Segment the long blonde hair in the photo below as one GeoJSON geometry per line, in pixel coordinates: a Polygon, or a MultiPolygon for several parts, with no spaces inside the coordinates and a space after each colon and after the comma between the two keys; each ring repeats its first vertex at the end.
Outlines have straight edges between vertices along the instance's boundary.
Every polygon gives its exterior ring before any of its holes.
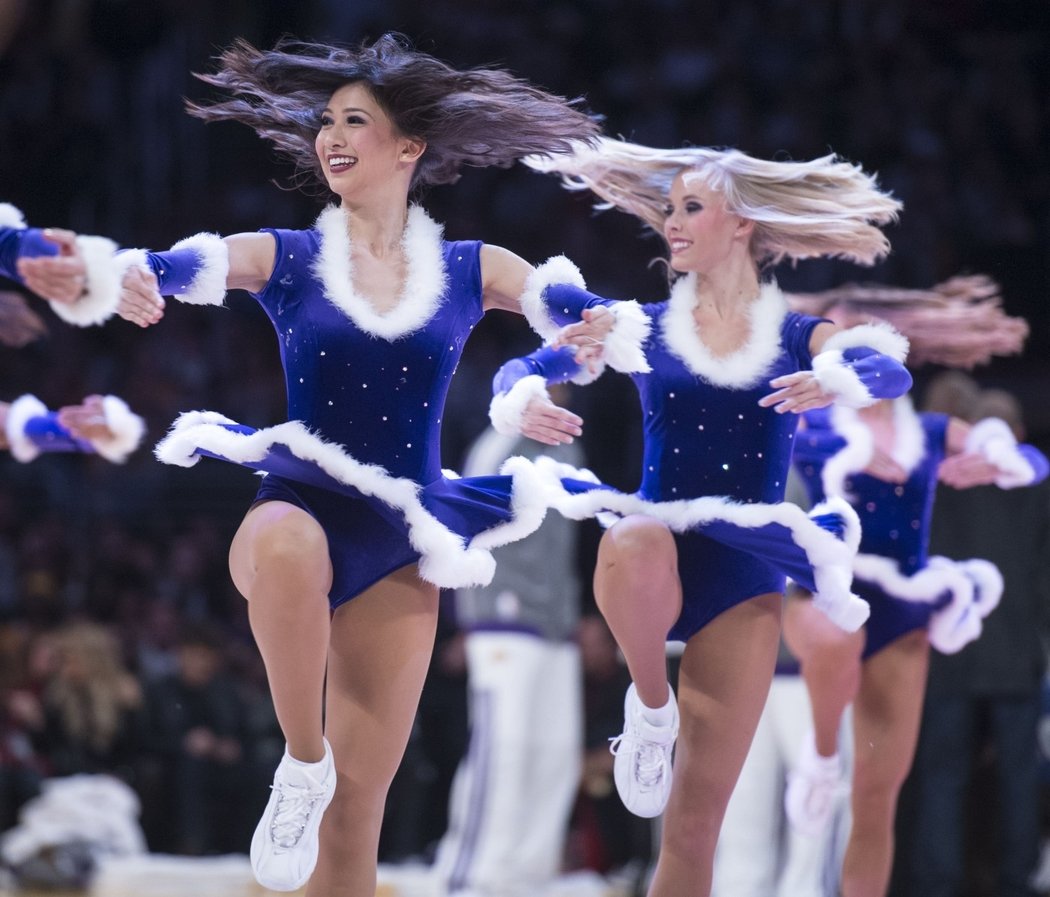
{"type": "Polygon", "coordinates": [[[750,249],[756,264],[777,263],[787,258],[800,259],[821,256],[840,257],[869,266],[889,252],[889,242],[879,228],[896,220],[903,204],[879,188],[874,177],[857,166],[831,155],[804,162],[761,160],[739,151],[705,148],[657,149],[603,137],[594,147],[578,143],[571,154],[526,158],[525,164],[537,171],[560,175],[564,186],[571,190],[590,190],[603,200],[598,207],[614,207],[634,215],[662,235],[668,194],[675,177],[684,172],[693,174],[723,197],[728,211],[756,223],[750,249]]]}
{"type": "Polygon", "coordinates": [[[959,368],[968,368],[987,363],[994,357],[1016,354],[1022,350],[1030,328],[1023,318],[1009,316],[1003,311],[998,283],[984,275],[955,276],[928,289],[909,289],[873,284],[848,283],[834,289],[815,293],[784,294],[789,304],[795,310],[820,317],[837,312],[845,315],[850,321],[877,319],[890,323],[910,340],[908,364],[930,363],[959,368]]]}

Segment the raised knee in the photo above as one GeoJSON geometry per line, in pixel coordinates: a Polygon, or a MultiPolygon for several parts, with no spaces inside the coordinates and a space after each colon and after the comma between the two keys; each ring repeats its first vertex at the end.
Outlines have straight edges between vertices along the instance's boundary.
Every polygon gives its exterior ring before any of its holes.
{"type": "Polygon", "coordinates": [[[607,531],[602,541],[601,552],[608,563],[639,565],[650,569],[662,565],[674,565],[678,557],[672,533],[664,523],[646,516],[637,515],[623,518],[607,531]]]}

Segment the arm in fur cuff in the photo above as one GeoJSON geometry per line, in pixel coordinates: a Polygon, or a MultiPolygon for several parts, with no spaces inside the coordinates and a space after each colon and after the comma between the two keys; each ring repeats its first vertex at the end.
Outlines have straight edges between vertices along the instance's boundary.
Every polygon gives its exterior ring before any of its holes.
{"type": "Polygon", "coordinates": [[[880,399],[900,397],[911,388],[912,379],[903,363],[907,356],[908,340],[891,326],[882,323],[861,325],[836,332],[824,342],[820,352],[813,358],[813,371],[824,392],[836,395],[836,403],[856,408],[870,405],[880,399]]]}
{"type": "Polygon", "coordinates": [[[603,360],[616,370],[624,373],[643,372],[651,370],[642,348],[649,334],[650,322],[638,303],[609,300],[587,291],[582,277],[575,265],[563,256],[556,256],[540,266],[529,276],[520,300],[522,311],[534,331],[546,341],[554,340],[561,327],[583,321],[583,310],[605,308],[615,317],[615,323],[603,341],[603,360]]]}
{"type": "Polygon", "coordinates": [[[12,455],[19,461],[25,463],[33,460],[44,452],[65,452],[96,453],[110,462],[121,463],[140,443],[146,429],[142,418],[132,413],[126,404],[116,396],[105,396],[101,403],[105,427],[108,433],[90,438],[77,437],[59,421],[59,412],[50,411],[33,395],[25,395],[14,401],[8,410],[5,426],[5,431],[12,455]]]}
{"type": "Polygon", "coordinates": [[[967,435],[965,445],[966,451],[980,454],[1002,472],[995,482],[1000,488],[1007,489],[1030,485],[1042,481],[1050,472],[1050,462],[1043,453],[1033,446],[1018,443],[1011,429],[1003,420],[996,418],[986,418],[973,425],[967,435]]]}
{"type": "Polygon", "coordinates": [[[154,252],[142,250],[130,250],[121,255],[129,257],[129,263],[147,268],[156,276],[161,295],[174,297],[183,302],[200,305],[222,305],[226,295],[229,266],[228,248],[224,240],[216,234],[201,233],[178,242],[167,252],[154,252]]]}
{"type": "Polygon", "coordinates": [[[572,349],[565,347],[543,347],[529,355],[506,362],[497,372],[493,380],[493,397],[488,414],[495,430],[504,435],[514,435],[521,432],[522,417],[530,401],[535,397],[551,400],[546,388],[547,383],[572,382],[589,382],[588,372],[576,361],[572,349]]]}

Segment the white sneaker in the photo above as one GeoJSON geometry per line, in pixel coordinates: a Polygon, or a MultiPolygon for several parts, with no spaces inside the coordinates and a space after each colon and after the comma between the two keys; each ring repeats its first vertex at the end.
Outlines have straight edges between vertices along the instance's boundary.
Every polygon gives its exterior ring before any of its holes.
{"type": "Polygon", "coordinates": [[[256,879],[262,886],[278,891],[294,891],[304,885],[314,870],[318,854],[318,831],[322,816],[334,795],[336,776],[330,744],[324,740],[325,755],[322,760],[311,764],[301,764],[294,761],[286,751],[275,773],[270,798],[253,836],[250,852],[251,866],[256,879]]]}
{"type": "Polygon", "coordinates": [[[831,757],[823,757],[818,754],[811,734],[805,740],[795,767],[788,775],[788,782],[785,794],[785,810],[792,827],[801,834],[812,837],[818,837],[824,833],[842,798],[848,791],[848,784],[842,780],[841,761],[837,753],[831,757]]]}
{"type": "Polygon", "coordinates": [[[669,699],[674,713],[672,722],[666,726],[653,726],[642,717],[643,706],[637,695],[634,683],[630,684],[625,697],[625,718],[624,733],[611,741],[610,750],[614,757],[614,778],[618,792],[624,804],[633,814],[650,819],[663,812],[669,798],[672,781],[672,753],[679,726],[679,715],[673,691],[669,699]]]}

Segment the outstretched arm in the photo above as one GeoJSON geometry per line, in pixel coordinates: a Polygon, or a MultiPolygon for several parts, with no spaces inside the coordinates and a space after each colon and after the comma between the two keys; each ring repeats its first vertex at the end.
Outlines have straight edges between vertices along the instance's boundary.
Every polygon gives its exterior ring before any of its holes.
{"type": "Polygon", "coordinates": [[[582,434],[582,418],[553,402],[547,390],[547,385],[587,377],[587,371],[576,361],[572,348],[546,346],[526,356],[510,360],[499,369],[493,380],[493,397],[490,407],[490,420],[497,431],[504,434],[521,434],[545,444],[554,445],[569,443],[582,434]]]}
{"type": "Polygon", "coordinates": [[[535,332],[547,342],[572,348],[578,361],[597,373],[604,363],[624,373],[650,370],[642,348],[649,332],[649,320],[637,303],[610,300],[587,291],[581,273],[566,257],[556,256],[535,269],[519,257],[500,247],[486,245],[482,250],[481,260],[486,309],[498,308],[523,314],[535,332]]]}
{"type": "Polygon", "coordinates": [[[991,484],[1007,489],[1030,485],[1045,479],[1050,471],[1050,463],[1044,454],[1032,445],[1018,442],[1008,424],[997,418],[985,418],[972,425],[953,417],[949,423],[946,438],[946,457],[938,471],[939,479],[947,485],[959,489],[991,484]]]}
{"type": "Polygon", "coordinates": [[[10,403],[0,403],[0,448],[8,448],[17,461],[29,462],[44,452],[76,452],[97,454],[112,462],[121,463],[137,448],[145,432],[145,423],[117,396],[90,395],[79,405],[66,406],[54,413],[34,396],[27,394],[10,403]]]}
{"type": "Polygon", "coordinates": [[[813,365],[812,371],[802,371],[774,379],[769,383],[776,391],[762,398],[758,403],[764,407],[772,407],[779,413],[799,413],[827,406],[833,403],[855,408],[868,406],[881,399],[897,398],[911,389],[912,379],[904,364],[908,347],[908,340],[887,324],[867,324],[842,330],[829,322],[815,326],[810,342],[813,365]]]}

